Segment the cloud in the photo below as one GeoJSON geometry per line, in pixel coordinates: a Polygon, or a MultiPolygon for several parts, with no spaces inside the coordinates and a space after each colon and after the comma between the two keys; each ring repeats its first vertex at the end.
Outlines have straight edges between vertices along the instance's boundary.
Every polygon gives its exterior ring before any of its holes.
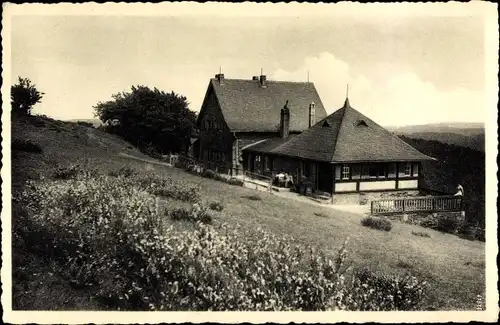
{"type": "Polygon", "coordinates": [[[354,76],[349,67],[348,63],[338,59],[328,52],[324,52],[317,57],[306,58],[303,65],[299,69],[292,71],[278,70],[270,76],[276,80],[301,81],[306,81],[308,73],[310,81],[314,82],[322,100],[328,112],[332,112],[336,109],[342,106],[344,102],[348,83],[349,85],[349,97],[359,97],[372,88],[371,82],[364,76],[354,76]]]}
{"type": "Polygon", "coordinates": [[[398,68],[390,69],[390,63],[387,70],[377,70],[371,75],[355,74],[350,64],[337,58],[333,54],[325,52],[315,57],[306,58],[301,66],[294,71],[277,70],[270,77],[276,80],[305,81],[309,70],[310,79],[316,86],[327,112],[331,113],[342,106],[345,99],[347,83],[349,86],[349,98],[352,106],[381,124],[386,125],[404,125],[449,122],[484,122],[484,115],[483,92],[456,87],[446,91],[442,91],[429,81],[422,80],[418,75],[411,71],[398,68]]]}

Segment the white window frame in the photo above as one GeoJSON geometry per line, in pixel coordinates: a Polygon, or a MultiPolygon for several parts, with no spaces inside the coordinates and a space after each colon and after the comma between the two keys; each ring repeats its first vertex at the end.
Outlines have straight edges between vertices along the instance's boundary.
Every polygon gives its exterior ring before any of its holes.
{"type": "Polygon", "coordinates": [[[341,171],[341,180],[349,180],[350,176],[350,166],[348,165],[343,165],[341,171]]]}

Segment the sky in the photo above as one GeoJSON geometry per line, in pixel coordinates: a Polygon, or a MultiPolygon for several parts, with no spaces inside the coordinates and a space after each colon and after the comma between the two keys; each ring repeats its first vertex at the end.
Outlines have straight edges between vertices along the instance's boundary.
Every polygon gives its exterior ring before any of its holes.
{"type": "Polygon", "coordinates": [[[382,125],[398,126],[450,122],[484,122],[487,110],[485,72],[485,16],[475,11],[454,12],[449,10],[413,10],[403,4],[391,13],[362,5],[335,11],[331,6],[320,10],[313,4],[297,7],[287,6],[288,11],[281,11],[264,4],[247,7],[237,4],[234,13],[213,5],[198,4],[200,10],[154,7],[142,12],[129,6],[115,11],[110,10],[85,14],[85,10],[56,11],[47,6],[43,12],[21,12],[11,17],[11,82],[16,83],[18,76],[30,78],[45,95],[41,103],[35,106],[34,112],[60,119],[93,119],[93,106],[102,101],[110,100],[112,94],[130,90],[132,85],[144,85],[185,95],[192,110],[199,111],[210,79],[221,69],[226,78],[250,79],[262,70],[269,80],[306,81],[309,73],[309,80],[314,83],[327,112],[331,113],[343,105],[348,83],[350,105],[382,125]]]}

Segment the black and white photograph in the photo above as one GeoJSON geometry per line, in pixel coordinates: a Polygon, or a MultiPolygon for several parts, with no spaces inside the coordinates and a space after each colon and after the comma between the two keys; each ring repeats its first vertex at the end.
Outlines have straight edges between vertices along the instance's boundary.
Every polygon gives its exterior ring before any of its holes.
{"type": "Polygon", "coordinates": [[[206,3],[4,4],[2,18],[2,304],[4,322],[41,324],[201,322],[441,322],[498,321],[497,216],[498,14],[496,2],[436,3],[206,3]]]}

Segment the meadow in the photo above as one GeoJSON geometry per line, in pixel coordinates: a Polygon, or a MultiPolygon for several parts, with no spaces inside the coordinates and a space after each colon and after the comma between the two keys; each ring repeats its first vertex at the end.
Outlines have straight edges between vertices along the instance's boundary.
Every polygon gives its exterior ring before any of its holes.
{"type": "Polygon", "coordinates": [[[361,226],[361,216],[316,205],[288,200],[272,195],[199,177],[175,168],[135,160],[117,155],[122,152],[147,159],[127,143],[89,127],[44,119],[27,120],[13,122],[13,135],[19,139],[28,139],[41,148],[41,153],[20,149],[13,152],[13,187],[15,196],[12,219],[14,227],[14,307],[21,309],[148,309],[181,310],[185,309],[310,310],[342,309],[353,310],[409,310],[413,309],[436,310],[477,309],[478,296],[484,296],[485,285],[484,272],[485,258],[484,243],[426,229],[429,236],[414,236],[424,228],[394,221],[389,232],[361,226]]]}

